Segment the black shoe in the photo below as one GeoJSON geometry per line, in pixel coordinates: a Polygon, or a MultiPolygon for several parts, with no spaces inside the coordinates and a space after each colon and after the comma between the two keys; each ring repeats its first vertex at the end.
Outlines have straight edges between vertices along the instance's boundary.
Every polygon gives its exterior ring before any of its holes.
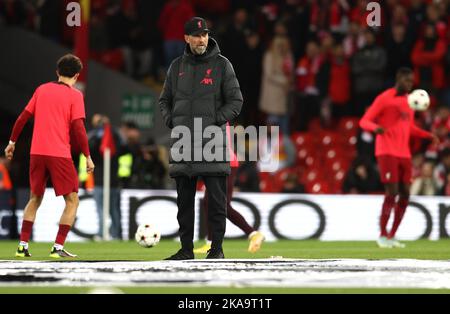
{"type": "Polygon", "coordinates": [[[206,258],[207,259],[224,259],[225,257],[222,249],[210,249],[206,258]]]}
{"type": "Polygon", "coordinates": [[[171,256],[165,259],[166,260],[193,260],[194,258],[194,253],[191,251],[185,251],[181,249],[178,252],[171,256]]]}

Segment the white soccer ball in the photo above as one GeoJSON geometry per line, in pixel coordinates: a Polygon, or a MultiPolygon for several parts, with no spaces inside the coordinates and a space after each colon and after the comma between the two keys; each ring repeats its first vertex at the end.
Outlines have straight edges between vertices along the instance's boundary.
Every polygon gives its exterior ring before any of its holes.
{"type": "Polygon", "coordinates": [[[159,242],[161,238],[161,234],[153,225],[149,224],[141,224],[138,228],[135,235],[135,239],[138,244],[143,247],[148,248],[156,246],[159,242]]]}
{"type": "Polygon", "coordinates": [[[420,89],[416,89],[408,95],[408,104],[410,108],[416,111],[423,111],[427,110],[430,104],[430,98],[426,90],[420,89]]]}

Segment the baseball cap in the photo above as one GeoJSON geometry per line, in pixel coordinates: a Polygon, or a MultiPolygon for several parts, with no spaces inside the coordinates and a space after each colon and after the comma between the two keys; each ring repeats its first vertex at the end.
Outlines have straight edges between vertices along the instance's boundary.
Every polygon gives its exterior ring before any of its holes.
{"type": "Polygon", "coordinates": [[[184,24],[184,31],[186,35],[193,35],[191,36],[197,35],[203,32],[205,32],[209,33],[210,31],[207,26],[206,20],[200,17],[194,17],[184,24]]]}

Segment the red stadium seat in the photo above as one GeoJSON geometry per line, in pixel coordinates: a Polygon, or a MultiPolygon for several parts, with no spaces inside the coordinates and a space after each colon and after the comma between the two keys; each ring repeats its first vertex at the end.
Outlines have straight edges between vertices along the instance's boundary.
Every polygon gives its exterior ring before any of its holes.
{"type": "Polygon", "coordinates": [[[345,117],[341,118],[338,124],[338,129],[340,133],[343,133],[356,135],[359,127],[359,118],[351,117],[345,117]]]}
{"type": "Polygon", "coordinates": [[[347,171],[351,162],[348,160],[344,158],[334,158],[336,159],[331,159],[327,160],[326,165],[326,169],[332,171],[333,173],[337,173],[339,171],[347,171]]]}
{"type": "Polygon", "coordinates": [[[306,165],[306,162],[307,158],[312,156],[313,154],[313,150],[305,147],[301,148],[297,151],[297,164],[302,165],[306,165]]]}
{"type": "Polygon", "coordinates": [[[322,147],[326,147],[333,146],[333,147],[339,145],[340,141],[340,135],[336,133],[332,132],[322,132],[320,135],[320,143],[322,147]]]}
{"type": "Polygon", "coordinates": [[[328,182],[322,181],[313,181],[315,182],[308,183],[305,187],[305,189],[307,193],[316,194],[329,194],[331,190],[329,185],[328,182]]]}
{"type": "Polygon", "coordinates": [[[317,137],[310,133],[301,132],[297,132],[293,134],[292,133],[291,139],[294,144],[297,148],[306,147],[311,148],[315,146],[317,142],[317,137]]]}
{"type": "Polygon", "coordinates": [[[308,130],[315,133],[320,132],[323,130],[321,122],[319,118],[314,118],[316,119],[312,119],[308,124],[308,130]]]}

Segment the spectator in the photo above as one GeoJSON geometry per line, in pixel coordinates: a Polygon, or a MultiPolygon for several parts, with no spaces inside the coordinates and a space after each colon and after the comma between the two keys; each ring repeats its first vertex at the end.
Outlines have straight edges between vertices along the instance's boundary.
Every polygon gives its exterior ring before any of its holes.
{"type": "Polygon", "coordinates": [[[343,192],[347,194],[366,194],[379,192],[383,190],[383,188],[379,179],[379,174],[368,159],[362,158],[357,158],[353,163],[351,167],[345,177],[343,184],[343,192]]]}
{"type": "Polygon", "coordinates": [[[440,5],[437,3],[431,3],[427,5],[426,12],[425,29],[429,23],[435,26],[436,36],[440,39],[446,40],[447,36],[447,26],[443,19],[444,18],[446,13],[447,13],[446,10],[442,11],[441,10],[440,5]]]}
{"type": "Polygon", "coordinates": [[[118,131],[111,128],[108,117],[98,114],[94,114],[91,121],[93,129],[88,133],[89,145],[92,159],[97,167],[94,173],[94,198],[99,219],[99,229],[97,237],[102,239],[103,233],[103,210],[104,182],[104,158],[103,154],[104,150],[103,143],[107,132],[112,132],[112,136],[114,144],[111,150],[110,175],[110,209],[111,225],[109,229],[110,236],[114,240],[118,240],[122,239],[121,217],[120,200],[120,185],[118,173],[119,167],[119,156],[121,155],[122,145],[118,131]]]}
{"type": "Polygon", "coordinates": [[[357,0],[355,5],[350,11],[350,21],[353,22],[357,23],[362,27],[367,27],[367,20],[368,16],[370,13],[367,9],[369,1],[367,0],[357,0]]]}
{"type": "Polygon", "coordinates": [[[387,57],[388,61],[387,66],[387,78],[388,80],[387,85],[392,86],[395,82],[395,77],[398,70],[403,67],[411,67],[411,55],[412,43],[409,37],[407,37],[407,29],[405,25],[400,23],[392,25],[390,29],[389,27],[389,32],[386,44],[387,57]]]}
{"type": "MultiPolygon", "coordinates": [[[[39,28],[41,35],[56,42],[62,40],[61,26],[63,19],[60,18],[60,12],[64,10],[62,1],[45,0],[38,2],[38,11],[40,23],[40,27],[39,28]]],[[[16,3],[21,1],[15,1],[16,3]]],[[[65,43],[68,44],[68,42],[65,43]]]]}
{"type": "Polygon", "coordinates": [[[263,52],[260,37],[255,31],[248,31],[245,36],[245,46],[241,49],[242,67],[240,71],[239,81],[241,86],[241,88],[246,104],[242,109],[240,116],[238,118],[241,124],[245,126],[256,125],[259,123],[258,118],[258,106],[261,86],[262,66],[263,52]]]}
{"type": "Polygon", "coordinates": [[[343,40],[344,51],[347,58],[350,58],[358,51],[363,47],[365,43],[365,39],[362,32],[361,27],[357,22],[351,22],[347,33],[343,40]]]}
{"type": "Polygon", "coordinates": [[[138,127],[134,122],[129,121],[122,123],[120,129],[120,133],[124,146],[123,154],[119,160],[119,175],[121,182],[122,188],[131,188],[132,184],[131,180],[132,178],[132,174],[137,173],[137,168],[136,160],[140,158],[141,154],[141,133],[138,127]]]}
{"type": "Polygon", "coordinates": [[[410,195],[419,195],[432,196],[437,194],[438,190],[438,185],[433,176],[434,166],[434,162],[426,161],[422,166],[421,173],[419,177],[414,180],[411,186],[410,195]]]}
{"type": "Polygon", "coordinates": [[[447,49],[445,41],[437,36],[435,24],[426,24],[424,31],[424,36],[417,41],[412,52],[412,61],[414,66],[416,85],[417,85],[426,90],[431,94],[435,94],[439,90],[443,88],[445,83],[444,62],[444,57],[447,49]]]}
{"type": "Polygon", "coordinates": [[[364,31],[365,40],[366,42],[364,47],[354,55],[352,62],[353,85],[355,106],[354,111],[358,116],[362,115],[367,107],[370,106],[375,97],[380,93],[384,86],[385,73],[385,69],[387,61],[386,53],[384,49],[376,44],[376,35],[374,30],[369,28],[364,31]]]}
{"type": "Polygon", "coordinates": [[[421,175],[422,167],[425,161],[425,157],[422,153],[418,153],[412,156],[412,175],[413,181],[421,175]]]}
{"type": "Polygon", "coordinates": [[[26,12],[25,7],[23,1],[9,0],[0,1],[0,26],[3,20],[6,25],[10,25],[23,26],[26,24],[26,12]]]}
{"type": "Polygon", "coordinates": [[[425,152],[426,158],[436,160],[439,158],[439,154],[444,150],[450,147],[450,109],[445,106],[440,106],[435,112],[431,128],[432,132],[439,138],[440,142],[438,143],[433,143],[429,144],[425,152]]]}
{"type": "Polygon", "coordinates": [[[325,0],[314,1],[311,5],[310,28],[312,32],[319,32],[323,30],[329,30],[335,33],[341,32],[345,27],[345,21],[344,17],[346,12],[349,8],[349,6],[346,0],[335,1],[325,0]]]}
{"type": "Polygon", "coordinates": [[[242,68],[245,64],[242,57],[243,49],[246,45],[246,41],[245,34],[250,30],[250,25],[247,11],[243,8],[239,8],[234,14],[232,18],[232,22],[226,28],[223,34],[220,35],[221,40],[222,44],[221,45],[223,52],[231,62],[235,65],[235,69],[237,77],[241,79],[243,72],[242,68]]]}
{"type": "Polygon", "coordinates": [[[163,35],[164,44],[164,51],[166,66],[167,68],[175,58],[183,54],[185,46],[184,35],[184,24],[194,16],[194,9],[188,0],[169,0],[163,8],[158,22],[158,26],[163,35]]]}
{"type": "Polygon", "coordinates": [[[412,31],[412,39],[415,41],[418,35],[418,31],[420,27],[420,25],[424,22],[426,14],[426,2],[425,4],[423,0],[411,0],[411,1],[409,9],[409,19],[410,27],[412,31]]]}
{"type": "Polygon", "coordinates": [[[99,11],[93,11],[91,16],[90,23],[89,46],[91,53],[102,52],[107,50],[110,46],[107,29],[106,16],[101,14],[99,11]]]}
{"type": "Polygon", "coordinates": [[[439,160],[439,162],[435,168],[434,167],[434,171],[433,175],[439,195],[449,195],[447,194],[446,194],[448,183],[448,176],[450,173],[450,148],[448,148],[441,152],[439,160]]]}
{"type": "Polygon", "coordinates": [[[131,188],[148,189],[161,189],[165,188],[165,182],[168,172],[160,156],[159,148],[151,137],[143,147],[142,145],[141,155],[137,157],[135,161],[134,171],[132,175],[130,186],[131,188]]]}
{"type": "Polygon", "coordinates": [[[264,55],[263,68],[263,74],[260,101],[260,109],[269,116],[267,119],[279,125],[284,134],[289,134],[288,98],[289,92],[292,85],[293,63],[293,58],[289,42],[287,37],[275,37],[269,49],[264,55]]]}
{"type": "Polygon", "coordinates": [[[282,193],[305,193],[305,187],[301,184],[299,183],[299,179],[297,175],[294,173],[289,173],[286,179],[283,184],[283,188],[281,192],[282,193]]]}
{"type": "MultiPolygon", "coordinates": [[[[348,104],[350,100],[350,67],[348,59],[345,56],[342,44],[338,43],[333,48],[332,54],[328,60],[322,65],[319,73],[320,81],[320,89],[325,98],[322,102],[322,105],[329,104],[332,114],[331,112],[333,118],[339,118],[348,115],[348,104]]],[[[328,121],[327,125],[331,124],[328,121]]]]}
{"type": "Polygon", "coordinates": [[[289,5],[286,9],[288,12],[290,14],[286,20],[286,26],[288,30],[289,34],[290,40],[292,44],[294,55],[294,59],[297,60],[304,55],[307,41],[306,39],[309,38],[309,26],[310,22],[309,5],[304,1],[297,1],[299,2],[294,4],[289,5]]]}
{"type": "Polygon", "coordinates": [[[297,130],[302,131],[306,131],[308,122],[311,118],[319,115],[320,108],[319,105],[319,91],[316,80],[322,61],[318,44],[314,41],[311,41],[307,44],[305,56],[300,59],[296,68],[296,106],[297,112],[294,117],[295,122],[294,125],[297,126],[297,130]]]}

